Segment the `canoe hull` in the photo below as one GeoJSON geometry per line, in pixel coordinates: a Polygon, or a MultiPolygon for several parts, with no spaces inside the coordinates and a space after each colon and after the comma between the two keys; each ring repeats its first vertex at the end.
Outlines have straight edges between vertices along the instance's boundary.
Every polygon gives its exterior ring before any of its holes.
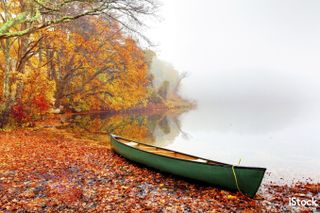
{"type": "Polygon", "coordinates": [[[248,196],[253,197],[256,193],[262,181],[265,172],[264,168],[239,167],[237,166],[233,167],[230,165],[213,165],[202,163],[179,159],[158,155],[131,147],[120,142],[111,136],[111,142],[113,150],[122,156],[133,161],[161,171],[188,178],[203,182],[232,191],[239,191],[248,196]]]}

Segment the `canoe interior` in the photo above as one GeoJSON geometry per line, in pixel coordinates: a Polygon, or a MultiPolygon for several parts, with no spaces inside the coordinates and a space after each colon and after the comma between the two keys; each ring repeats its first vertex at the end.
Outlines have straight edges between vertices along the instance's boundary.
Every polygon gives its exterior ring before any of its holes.
{"type": "Polygon", "coordinates": [[[208,164],[213,165],[226,165],[224,164],[206,159],[201,158],[185,154],[169,150],[164,149],[162,148],[149,145],[140,143],[127,139],[116,137],[114,138],[119,142],[131,147],[141,150],[151,153],[159,155],[173,158],[178,159],[186,160],[191,161],[208,164]]]}

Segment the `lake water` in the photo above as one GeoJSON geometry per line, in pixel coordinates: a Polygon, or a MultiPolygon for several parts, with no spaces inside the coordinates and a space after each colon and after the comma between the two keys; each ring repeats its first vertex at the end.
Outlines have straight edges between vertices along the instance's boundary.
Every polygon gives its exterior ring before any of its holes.
{"type": "Polygon", "coordinates": [[[119,115],[98,114],[94,115],[78,115],[73,117],[71,127],[84,134],[104,142],[106,133],[113,133],[154,145],[168,148],[222,162],[247,166],[267,167],[268,171],[266,181],[272,181],[289,183],[301,180],[305,181],[320,182],[320,112],[317,104],[300,105],[296,104],[273,104],[225,104],[199,105],[196,109],[186,112],[131,113],[119,115]]]}

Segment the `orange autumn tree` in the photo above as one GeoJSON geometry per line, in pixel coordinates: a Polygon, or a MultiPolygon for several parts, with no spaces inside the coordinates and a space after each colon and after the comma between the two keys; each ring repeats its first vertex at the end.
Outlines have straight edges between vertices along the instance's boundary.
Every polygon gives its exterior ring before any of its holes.
{"type": "Polygon", "coordinates": [[[56,82],[55,107],[62,106],[69,109],[78,111],[97,110],[121,110],[131,108],[140,105],[146,105],[148,92],[147,87],[149,83],[148,70],[144,60],[144,52],[139,48],[134,40],[121,34],[118,25],[113,23],[106,23],[104,20],[93,17],[79,20],[80,24],[77,29],[76,23],[72,28],[62,28],[47,32],[48,38],[51,42],[49,48],[53,50],[51,62],[54,65],[50,67],[50,77],[56,82]],[[80,27],[84,25],[91,30],[87,32],[80,27]]]}
{"type": "Polygon", "coordinates": [[[111,93],[115,94],[115,97],[109,97],[108,102],[112,108],[117,110],[124,109],[133,108],[137,106],[146,106],[148,103],[148,87],[151,83],[149,74],[147,66],[144,60],[144,53],[137,45],[134,40],[130,38],[126,38],[123,45],[118,46],[117,60],[120,66],[120,72],[116,72],[116,77],[109,86],[111,93]]]}
{"type": "MultiPolygon", "coordinates": [[[[45,61],[40,57],[41,49],[38,45],[43,38],[43,35],[39,34],[34,34],[27,37],[13,40],[8,47],[4,45],[3,47],[8,49],[10,60],[9,59],[10,77],[8,83],[8,90],[9,92],[7,96],[11,103],[11,114],[15,120],[19,122],[28,121],[38,117],[47,112],[54,102],[53,96],[55,88],[54,82],[47,78],[46,68],[44,67],[45,61]]],[[[5,60],[6,56],[3,52],[0,52],[0,61],[5,60]]],[[[5,80],[2,76],[1,81],[5,80]]],[[[1,90],[2,98],[4,95],[1,90]]]]}
{"type": "Polygon", "coordinates": [[[0,8],[0,128],[6,127],[13,115],[21,121],[30,119],[46,112],[51,106],[53,102],[57,106],[63,105],[81,110],[102,108],[109,103],[115,108],[121,109],[127,106],[123,104],[114,104],[122,102],[111,98],[107,100],[108,90],[104,88],[105,84],[109,85],[115,79],[110,73],[106,78],[106,72],[115,72],[115,67],[120,65],[115,61],[99,61],[99,59],[112,59],[111,52],[104,51],[105,45],[110,45],[105,49],[114,51],[116,45],[124,44],[125,36],[121,35],[120,31],[124,31],[137,34],[143,37],[136,26],[143,26],[143,17],[154,15],[158,5],[152,0],[116,0],[112,1],[106,0],[85,0],[81,1],[75,0],[11,0],[9,1],[1,1],[0,8]],[[99,25],[103,28],[95,27],[92,23],[87,26],[100,30],[89,33],[77,32],[73,30],[74,21],[86,17],[93,17],[106,25],[99,25]],[[65,70],[73,74],[71,66],[76,70],[75,74],[62,79],[65,70]],[[106,35],[110,36],[104,44],[101,38],[105,38],[103,30],[105,26],[106,35]],[[110,35],[112,32],[122,37],[118,39],[110,35]],[[74,41],[74,44],[68,44],[64,41],[74,41]],[[104,35],[93,35],[99,31],[104,35]],[[97,47],[94,42],[95,40],[100,42],[97,47]],[[68,53],[74,56],[74,59],[70,58],[68,53]],[[57,46],[56,40],[62,42],[57,46]],[[111,30],[116,28],[117,34],[111,30]],[[116,22],[120,27],[114,27],[116,22]],[[100,65],[105,63],[105,69],[100,65]],[[66,64],[65,59],[71,63],[66,64]],[[56,100],[51,97],[53,93],[56,100]],[[63,41],[58,35],[62,35],[63,41]]]}
{"type": "MultiPolygon", "coordinates": [[[[39,32],[22,36],[18,36],[14,38],[6,38],[0,39],[0,83],[1,87],[0,92],[0,128],[11,120],[16,120],[20,123],[24,121],[27,121],[39,116],[44,113],[50,108],[53,101],[52,94],[48,91],[53,91],[54,85],[47,78],[46,71],[43,66],[45,62],[42,58],[41,48],[41,43],[44,37],[40,30],[39,32]]],[[[31,15],[35,18],[40,16],[28,1],[11,0],[13,1],[3,1],[0,5],[0,14],[1,16],[0,31],[6,34],[11,29],[15,31],[23,31],[31,26],[34,20],[31,15]],[[29,20],[22,24],[20,21],[13,21],[17,18],[22,18],[24,17],[29,20]],[[26,9],[30,12],[30,17],[25,16],[26,9]]]]}

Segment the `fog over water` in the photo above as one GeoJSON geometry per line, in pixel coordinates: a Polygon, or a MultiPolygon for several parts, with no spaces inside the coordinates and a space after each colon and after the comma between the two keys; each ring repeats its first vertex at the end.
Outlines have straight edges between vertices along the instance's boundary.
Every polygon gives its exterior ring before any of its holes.
{"type": "Polygon", "coordinates": [[[198,102],[198,109],[184,115],[181,122],[183,130],[190,133],[190,138],[178,137],[171,146],[176,149],[206,156],[214,159],[235,163],[241,158],[243,164],[268,167],[280,176],[299,178],[310,176],[320,182],[320,24],[320,0],[227,0],[162,0],[163,5],[160,11],[163,21],[151,23],[147,34],[155,44],[159,57],[170,62],[179,70],[188,72],[189,76],[183,83],[181,93],[186,97],[194,99],[198,102]]]}

